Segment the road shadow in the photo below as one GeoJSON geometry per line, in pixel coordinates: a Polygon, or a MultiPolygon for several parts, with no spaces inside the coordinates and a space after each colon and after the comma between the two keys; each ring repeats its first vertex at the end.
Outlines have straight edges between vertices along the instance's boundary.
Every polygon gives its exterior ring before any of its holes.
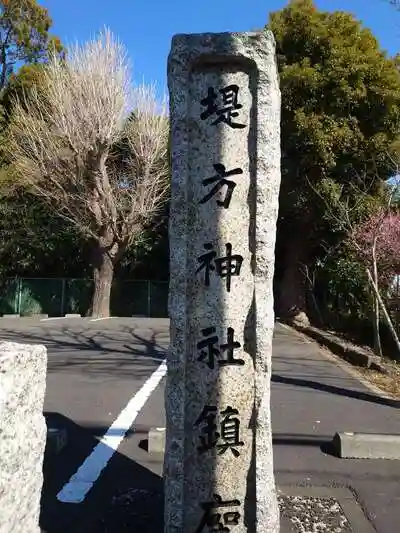
{"type": "Polygon", "coordinates": [[[0,334],[2,339],[7,341],[22,342],[29,344],[44,344],[48,350],[48,373],[76,372],[85,375],[124,377],[147,377],[149,372],[148,365],[156,365],[166,358],[167,344],[166,332],[162,329],[146,328],[139,328],[134,325],[99,331],[88,327],[75,328],[64,326],[55,328],[41,325],[34,328],[28,329],[22,331],[2,328],[0,334]]]}
{"type": "Polygon", "coordinates": [[[320,448],[321,452],[327,455],[338,457],[337,452],[336,452],[332,443],[332,436],[300,434],[277,434],[273,433],[273,447],[280,446],[307,447],[315,447],[320,448]]]}
{"type": "Polygon", "coordinates": [[[65,428],[67,432],[67,446],[57,455],[50,457],[46,449],[43,471],[44,478],[41,502],[40,527],[43,533],[122,533],[136,531],[143,533],[163,533],[163,483],[161,478],[146,468],[117,451],[113,455],[108,464],[82,503],[62,503],[56,498],[59,492],[90,454],[100,441],[94,435],[100,428],[84,427],[58,413],[46,412],[45,416],[48,426],[65,428]]]}
{"type": "MultiPolygon", "coordinates": [[[[273,446],[277,446],[281,445],[286,446],[315,447],[319,447],[323,453],[330,455],[337,456],[337,455],[332,444],[332,437],[326,436],[309,435],[289,434],[273,434],[273,446]]],[[[139,448],[147,452],[148,452],[148,438],[142,438],[139,443],[139,448]]]]}
{"type": "MultiPolygon", "coordinates": [[[[162,479],[141,465],[116,451],[108,466],[103,472],[98,481],[81,504],[62,503],[57,500],[57,494],[99,442],[94,435],[102,428],[78,425],[59,413],[45,412],[47,425],[67,429],[68,441],[66,448],[58,455],[51,458],[46,455],[44,465],[44,482],[42,494],[40,524],[43,533],[163,533],[164,495],[162,479]]],[[[276,434],[273,438],[273,446],[319,446],[324,453],[332,454],[329,437],[325,436],[289,434],[276,434]]],[[[148,440],[144,437],[138,445],[147,452],[148,440]]],[[[135,428],[135,432],[146,433],[139,428],[135,428]]],[[[283,531],[290,531],[286,525],[283,531]]]]}
{"type": "Polygon", "coordinates": [[[272,378],[271,377],[273,383],[277,383],[298,386],[342,396],[356,399],[367,402],[398,408],[400,405],[400,401],[393,399],[381,397],[370,393],[329,385],[311,380],[278,375],[273,373],[272,378]]]}

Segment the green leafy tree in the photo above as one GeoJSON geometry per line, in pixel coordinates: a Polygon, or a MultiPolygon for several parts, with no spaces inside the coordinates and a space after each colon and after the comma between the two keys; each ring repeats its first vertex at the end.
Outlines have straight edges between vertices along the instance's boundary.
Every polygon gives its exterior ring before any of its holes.
{"type": "Polygon", "coordinates": [[[9,162],[6,154],[7,130],[12,112],[14,100],[28,94],[40,81],[43,65],[54,52],[56,55],[63,54],[63,48],[58,38],[49,33],[52,22],[47,10],[38,4],[36,0],[0,0],[0,210],[4,213],[10,213],[13,207],[21,205],[21,196],[13,198],[15,178],[10,170],[9,162]],[[19,67],[18,73],[14,71],[19,67]]]}
{"type": "Polygon", "coordinates": [[[315,192],[323,179],[344,187],[344,194],[351,197],[356,185],[373,196],[381,187],[381,181],[388,178],[393,172],[392,160],[400,127],[400,74],[394,61],[382,52],[375,37],[348,13],[318,11],[312,0],[293,0],[283,10],[270,14],[269,26],[275,34],[282,95],[282,178],[277,245],[277,263],[278,311],[280,315],[294,319],[306,311],[305,282],[301,266],[312,264],[320,251],[321,240],[326,239],[331,241],[340,237],[324,218],[324,204],[315,192]]]}
{"type": "Polygon", "coordinates": [[[29,92],[39,81],[43,64],[47,62],[52,54],[64,56],[64,50],[59,39],[50,34],[52,20],[47,10],[38,4],[37,0],[0,0],[0,187],[4,189],[6,181],[10,181],[8,173],[8,164],[4,151],[4,146],[6,142],[6,133],[15,97],[22,97],[25,92],[29,92]]]}
{"type": "MultiPolygon", "coordinates": [[[[13,194],[16,183],[16,179],[8,160],[6,153],[7,131],[12,114],[14,102],[18,100],[28,105],[30,93],[39,87],[43,73],[43,64],[27,64],[22,66],[16,74],[12,74],[8,80],[7,84],[1,93],[0,102],[0,203],[4,203],[13,194]]],[[[3,206],[4,210],[9,208],[3,206]]],[[[17,203],[20,204],[20,198],[17,203]]]]}
{"type": "Polygon", "coordinates": [[[0,91],[5,87],[17,64],[24,63],[37,63],[47,59],[50,52],[59,52],[63,49],[57,37],[50,35],[49,31],[53,21],[44,7],[40,6],[36,0],[0,0],[0,91]]]}
{"type": "Polygon", "coordinates": [[[87,267],[87,259],[88,251],[83,240],[78,237],[71,226],[51,212],[46,204],[26,190],[20,188],[15,190],[0,202],[0,277],[83,277],[91,277],[87,267]]]}
{"type": "Polygon", "coordinates": [[[7,120],[10,118],[15,100],[24,101],[25,99],[29,101],[29,95],[31,91],[40,87],[44,65],[40,64],[34,63],[21,66],[17,73],[11,75],[6,86],[3,91],[1,100],[4,111],[4,115],[7,120]]]}
{"type": "Polygon", "coordinates": [[[41,6],[34,0],[0,0],[0,214],[0,275],[5,276],[13,275],[64,274],[66,269],[73,273],[82,269],[76,254],[82,247],[65,223],[52,215],[45,204],[38,199],[33,197],[29,190],[19,187],[6,153],[7,131],[15,101],[28,102],[31,91],[40,87],[43,71],[43,67],[53,53],[63,56],[64,50],[58,38],[50,34],[52,22],[47,10],[41,6]],[[67,260],[61,262],[55,259],[64,256],[67,260]]]}

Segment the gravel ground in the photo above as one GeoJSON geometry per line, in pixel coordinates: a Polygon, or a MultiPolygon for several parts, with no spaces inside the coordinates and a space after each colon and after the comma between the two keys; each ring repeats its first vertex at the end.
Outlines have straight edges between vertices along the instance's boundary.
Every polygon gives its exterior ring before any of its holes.
{"type": "Polygon", "coordinates": [[[163,494],[159,492],[144,490],[134,489],[130,491],[113,498],[112,503],[98,527],[93,533],[131,533],[135,531],[142,533],[163,533],[163,494]]]}
{"type": "Polygon", "coordinates": [[[352,529],[337,500],[333,498],[321,498],[298,496],[288,496],[281,494],[279,496],[279,505],[282,515],[286,517],[292,523],[295,533],[352,533],[352,529]]]}
{"type": "Polygon", "coordinates": [[[400,399],[400,366],[399,362],[389,361],[385,360],[385,364],[390,372],[388,375],[375,371],[368,369],[358,369],[363,376],[364,377],[373,384],[396,399],[400,399]]]}
{"type": "MultiPolygon", "coordinates": [[[[163,533],[163,498],[162,493],[145,490],[133,490],[114,498],[103,519],[93,533],[131,533],[137,531],[143,533],[163,533]]],[[[321,498],[298,496],[288,496],[279,494],[279,504],[282,516],[292,524],[293,533],[354,533],[337,500],[333,498],[321,498]]],[[[205,529],[203,533],[210,533],[205,529]]]]}

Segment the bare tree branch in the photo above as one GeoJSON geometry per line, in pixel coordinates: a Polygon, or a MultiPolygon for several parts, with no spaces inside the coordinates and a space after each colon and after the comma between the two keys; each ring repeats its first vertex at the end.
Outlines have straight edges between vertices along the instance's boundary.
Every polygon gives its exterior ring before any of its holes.
{"type": "MultiPolygon", "coordinates": [[[[376,349],[381,354],[379,331],[379,307],[383,315],[400,355],[400,341],[380,293],[378,283],[377,244],[382,226],[392,207],[394,197],[400,189],[399,167],[395,165],[395,177],[388,189],[385,206],[380,208],[374,218],[374,225],[370,249],[366,251],[359,242],[357,235],[356,226],[359,221],[357,215],[359,208],[368,200],[372,185],[362,190],[355,185],[351,185],[356,201],[351,205],[352,195],[345,195],[343,187],[338,188],[332,199],[323,194],[308,180],[308,184],[324,204],[328,216],[346,236],[351,246],[362,260],[369,283],[373,292],[375,309],[376,349]],[[365,256],[369,256],[366,263],[365,256]]],[[[392,158],[392,164],[396,163],[392,158]]]]}
{"type": "Polygon", "coordinates": [[[65,60],[54,55],[46,68],[40,85],[23,101],[17,101],[9,130],[7,153],[22,183],[52,206],[56,213],[74,225],[79,232],[95,243],[94,252],[95,301],[93,314],[106,317],[114,265],[120,260],[125,250],[141,237],[164,206],[169,190],[168,138],[169,128],[165,103],[158,105],[154,87],[145,85],[133,86],[124,48],[106,29],[98,39],[82,46],[75,45],[68,53],[65,60]]]}
{"type": "Polygon", "coordinates": [[[124,49],[106,30],[100,38],[81,47],[76,45],[68,53],[66,61],[54,56],[44,74],[43,84],[34,91],[27,102],[17,102],[10,130],[8,154],[23,181],[31,186],[36,194],[46,199],[60,215],[76,226],[81,233],[96,239],[103,237],[105,228],[114,241],[129,245],[157,213],[164,203],[168,190],[167,144],[168,136],[168,124],[165,105],[157,106],[155,88],[143,85],[132,88],[128,65],[124,49]],[[123,163],[115,153],[114,147],[124,136],[127,140],[128,157],[123,163]],[[128,176],[129,188],[123,188],[121,172],[128,176]],[[130,112],[134,112],[135,120],[127,120],[130,112]]]}

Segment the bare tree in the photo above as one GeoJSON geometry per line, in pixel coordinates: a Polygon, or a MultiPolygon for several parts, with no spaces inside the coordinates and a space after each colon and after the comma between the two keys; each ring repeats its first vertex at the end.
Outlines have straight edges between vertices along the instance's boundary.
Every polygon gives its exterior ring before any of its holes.
{"type": "MultiPolygon", "coordinates": [[[[394,185],[388,196],[387,205],[382,207],[374,214],[353,229],[349,240],[359,259],[367,268],[366,272],[370,283],[373,288],[374,336],[375,349],[378,354],[382,355],[380,336],[380,307],[385,318],[386,307],[380,301],[380,282],[386,278],[386,283],[393,280],[393,276],[397,273],[400,262],[400,218],[398,214],[392,213],[392,204],[396,189],[394,185]]],[[[398,342],[398,349],[400,355],[400,346],[398,342]]]]}
{"type": "Polygon", "coordinates": [[[144,85],[132,86],[124,47],[106,29],[98,39],[69,49],[65,61],[54,55],[45,71],[40,84],[25,101],[17,101],[9,132],[8,154],[21,180],[37,195],[48,202],[59,215],[68,221],[93,244],[94,291],[91,310],[92,316],[104,317],[109,315],[111,285],[115,266],[127,249],[136,242],[163,207],[169,190],[168,137],[169,128],[165,105],[158,105],[154,87],[144,85]]]}
{"type": "Polygon", "coordinates": [[[379,326],[381,312],[393,339],[399,354],[400,354],[400,341],[382,297],[379,285],[377,250],[378,240],[381,236],[381,229],[391,210],[394,197],[399,190],[399,182],[398,178],[386,189],[386,205],[373,206],[373,200],[369,194],[369,190],[362,190],[355,185],[351,185],[353,195],[346,194],[343,187],[339,187],[334,190],[328,186],[329,194],[325,194],[318,190],[309,182],[310,186],[323,202],[326,208],[326,215],[336,227],[345,233],[348,242],[355,251],[363,266],[372,291],[373,311],[374,345],[377,354],[382,355],[379,326]],[[358,216],[359,210],[369,206],[374,209],[374,215],[369,219],[373,222],[371,232],[369,244],[365,250],[365,242],[360,241],[357,229],[358,216]],[[351,204],[351,196],[358,198],[355,203],[351,204]]]}

